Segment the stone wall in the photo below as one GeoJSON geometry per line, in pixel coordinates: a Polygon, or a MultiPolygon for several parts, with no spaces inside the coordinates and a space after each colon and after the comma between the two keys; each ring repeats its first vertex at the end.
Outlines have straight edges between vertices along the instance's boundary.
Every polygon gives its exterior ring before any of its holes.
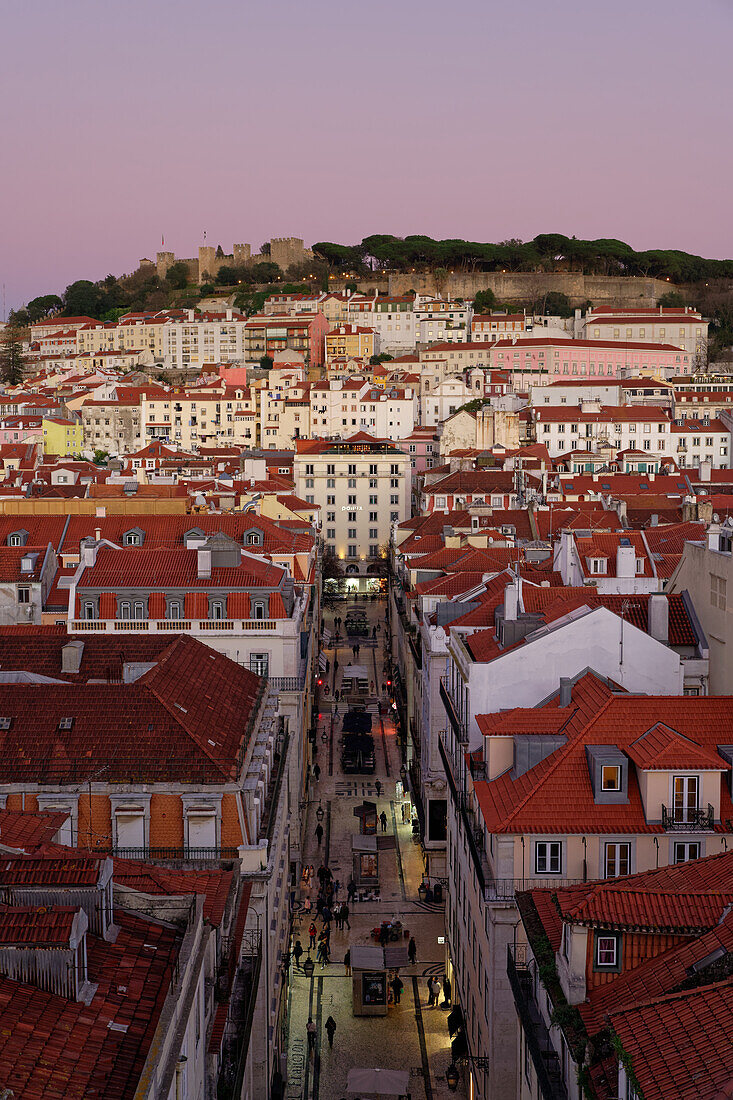
{"type": "MultiPolygon", "coordinates": [[[[472,298],[479,290],[491,289],[499,301],[529,302],[550,291],[565,293],[573,306],[582,306],[589,300],[595,305],[610,303],[620,306],[650,307],[655,305],[659,297],[673,289],[674,284],[653,278],[584,275],[578,272],[485,272],[477,273],[455,272],[442,281],[442,295],[457,298],[472,298]]],[[[412,289],[420,293],[437,294],[438,290],[432,274],[405,273],[389,275],[389,290],[390,294],[402,294],[412,289]]]]}

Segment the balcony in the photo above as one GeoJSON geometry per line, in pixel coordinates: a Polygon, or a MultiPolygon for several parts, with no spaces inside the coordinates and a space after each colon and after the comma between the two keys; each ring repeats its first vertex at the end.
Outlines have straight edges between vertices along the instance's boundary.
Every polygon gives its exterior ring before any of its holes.
{"type": "Polygon", "coordinates": [[[535,1069],[539,1091],[542,1100],[568,1100],[568,1093],[562,1078],[559,1057],[552,1043],[549,1030],[540,1012],[535,996],[537,978],[535,960],[528,961],[526,945],[507,945],[507,972],[518,1016],[535,1069]]]}
{"type": "Polygon", "coordinates": [[[707,808],[670,808],[662,804],[662,824],[665,831],[680,832],[686,832],[713,831],[715,822],[714,809],[712,805],[708,804],[707,808]]]}
{"type": "Polygon", "coordinates": [[[449,692],[446,679],[441,677],[439,688],[440,697],[443,702],[447,715],[456,737],[459,741],[464,742],[468,740],[463,722],[460,718],[452,698],[449,692]]]}
{"type": "Polygon", "coordinates": [[[213,632],[237,636],[249,631],[264,632],[277,630],[278,623],[292,622],[292,620],[272,620],[262,619],[240,620],[178,620],[168,619],[160,620],[138,619],[101,619],[87,620],[70,620],[69,633],[104,632],[143,632],[147,633],[166,632],[201,634],[209,634],[213,632]]]}
{"type": "Polygon", "coordinates": [[[117,858],[135,860],[171,860],[216,861],[237,859],[239,855],[237,848],[223,847],[185,847],[146,847],[132,848],[114,847],[110,849],[110,855],[117,858]]]}

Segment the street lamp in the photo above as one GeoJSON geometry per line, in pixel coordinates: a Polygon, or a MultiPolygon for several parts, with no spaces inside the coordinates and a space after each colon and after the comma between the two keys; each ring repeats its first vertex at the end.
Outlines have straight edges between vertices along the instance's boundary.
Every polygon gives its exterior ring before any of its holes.
{"type": "Polygon", "coordinates": [[[451,1092],[455,1092],[459,1082],[459,1073],[455,1063],[452,1062],[447,1068],[445,1074],[446,1082],[451,1092]]]}
{"type": "Polygon", "coordinates": [[[319,804],[315,815],[319,823],[322,822],[325,815],[322,806],[319,804]]]}
{"type": "Polygon", "coordinates": [[[311,979],[313,977],[315,966],[313,961],[310,956],[310,952],[309,951],[308,956],[303,964],[303,970],[305,975],[307,979],[311,979]]]}

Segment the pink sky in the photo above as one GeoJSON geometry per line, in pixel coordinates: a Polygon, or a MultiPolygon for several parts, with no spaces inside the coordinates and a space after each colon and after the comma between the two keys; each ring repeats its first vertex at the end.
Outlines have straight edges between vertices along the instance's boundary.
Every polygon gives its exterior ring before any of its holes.
{"type": "Polygon", "coordinates": [[[554,231],[582,237],[618,237],[638,248],[671,247],[717,257],[733,257],[733,219],[730,215],[733,6],[730,0],[646,0],[645,4],[470,0],[438,5],[434,0],[372,0],[367,5],[321,0],[221,1],[211,6],[184,0],[130,0],[114,6],[94,0],[7,0],[3,20],[2,125],[4,161],[0,252],[8,309],[40,293],[61,291],[73,279],[132,271],[142,256],[153,256],[162,240],[180,255],[194,255],[205,228],[209,243],[252,242],[288,235],[353,243],[374,232],[492,240],[554,231]]]}

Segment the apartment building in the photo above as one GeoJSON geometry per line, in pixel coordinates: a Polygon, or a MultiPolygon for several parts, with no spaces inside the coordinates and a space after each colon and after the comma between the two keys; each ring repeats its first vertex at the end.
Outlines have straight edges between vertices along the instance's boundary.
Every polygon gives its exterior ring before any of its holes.
{"type": "Polygon", "coordinates": [[[507,969],[519,1026],[516,1059],[517,1100],[580,1100],[590,1085],[597,1100],[662,1100],[667,1097],[711,1097],[723,1095],[733,1072],[733,1049],[729,1041],[732,984],[728,964],[733,943],[733,923],[728,902],[733,886],[733,854],[725,852],[702,859],[690,860],[624,877],[621,881],[593,881],[553,890],[526,890],[516,895],[522,934],[507,953],[507,969]]]}
{"type": "Polygon", "coordinates": [[[374,303],[371,315],[371,325],[378,334],[380,342],[380,350],[390,353],[399,353],[411,350],[418,339],[414,309],[416,300],[414,295],[378,296],[374,303]]]}
{"type": "Polygon", "coordinates": [[[487,314],[474,314],[471,319],[470,342],[493,342],[499,339],[521,334],[532,327],[531,318],[528,326],[528,319],[524,313],[509,314],[499,312],[487,314]]]}
{"type": "Polygon", "coordinates": [[[325,338],[330,326],[323,314],[306,312],[291,314],[255,315],[247,319],[244,326],[244,359],[249,363],[258,363],[263,356],[273,357],[277,352],[295,351],[302,355],[304,363],[311,368],[323,366],[325,355],[325,338]]]}
{"type": "Polygon", "coordinates": [[[325,355],[328,362],[336,358],[346,358],[367,360],[380,352],[380,343],[379,334],[372,328],[349,323],[339,325],[328,332],[325,337],[325,355]]]}
{"type": "MultiPolygon", "coordinates": [[[[303,734],[283,716],[281,698],[263,680],[190,638],[173,634],[166,637],[14,636],[10,646],[0,637],[4,662],[22,675],[0,687],[10,724],[3,734],[0,797],[12,813],[39,807],[56,829],[63,816],[86,861],[84,887],[73,895],[101,937],[111,916],[118,928],[117,951],[125,953],[125,985],[136,972],[132,959],[147,957],[161,936],[178,938],[183,894],[193,935],[182,943],[180,970],[163,955],[156,967],[163,991],[172,985],[162,1018],[167,1026],[155,1034],[149,1025],[163,1002],[145,1003],[153,1058],[144,1065],[138,1095],[151,1098],[211,1094],[220,1073],[239,1078],[242,1090],[254,1100],[266,1100],[281,1062],[288,980],[282,963],[289,949],[291,861],[299,878],[299,801],[304,797],[303,734]],[[90,906],[112,894],[112,875],[116,905],[154,917],[154,926],[130,941],[128,917],[90,906]],[[162,893],[178,896],[174,918],[166,911],[162,893]],[[96,867],[107,871],[100,891],[96,867]],[[162,860],[177,860],[175,869],[164,866],[162,860]]],[[[135,983],[127,993],[125,1021],[104,1041],[105,1049],[130,1023],[135,983]]],[[[52,878],[40,875],[34,897],[48,907],[52,878]]],[[[96,986],[85,991],[84,1034],[88,1036],[96,986]]],[[[102,1032],[109,1036],[109,995],[104,994],[102,1032]]],[[[152,997],[156,984],[141,971],[139,980],[152,997]]],[[[32,880],[25,874],[21,888],[27,900],[32,880]]],[[[100,964],[98,949],[88,957],[90,966],[100,964]]],[[[29,1042],[39,1044],[46,1036],[35,1031],[29,1042]]],[[[66,863],[66,889],[75,887],[66,863]]],[[[71,1041],[66,1027],[62,1046],[71,1041]]]]}
{"type": "Polygon", "coordinates": [[[229,308],[225,313],[199,313],[193,310],[170,310],[153,313],[124,315],[118,322],[95,322],[79,328],[77,332],[78,352],[93,355],[106,350],[130,352],[134,350],[148,350],[154,361],[165,367],[179,370],[209,364],[245,362],[245,333],[247,317],[229,308]]]}
{"type": "Polygon", "coordinates": [[[310,426],[313,437],[343,438],[362,430],[381,439],[403,439],[412,432],[418,418],[418,391],[411,386],[374,387],[370,383],[354,379],[345,381],[333,380],[312,383],[310,390],[310,426]]]}
{"type": "Polygon", "coordinates": [[[690,355],[691,361],[705,364],[708,339],[708,323],[697,310],[687,307],[660,307],[653,309],[616,309],[612,307],[600,307],[587,310],[581,330],[585,340],[600,341],[649,341],[683,348],[690,355]]]}
{"type": "MultiPolygon", "coordinates": [[[[674,459],[680,467],[688,467],[699,468],[701,463],[709,463],[712,469],[728,469],[731,465],[731,437],[730,422],[726,423],[720,417],[711,417],[706,411],[701,417],[687,416],[675,419],[670,425],[671,443],[674,459]]],[[[726,420],[730,414],[726,413],[726,420]]]]}
{"type": "MultiPolygon", "coordinates": [[[[453,1051],[487,1060],[468,1069],[475,1094],[500,1099],[520,1095],[518,1056],[519,1034],[511,984],[506,981],[507,954],[521,939],[514,892],[546,887],[556,893],[566,886],[596,878],[612,878],[724,852],[728,820],[733,812],[728,778],[733,737],[733,703],[729,698],[627,695],[591,671],[561,683],[560,690],[534,708],[522,708],[477,717],[479,738],[462,733],[462,679],[450,679],[446,689],[447,733],[440,745],[449,789],[447,942],[455,1002],[461,1010],[461,1036],[453,1051]]],[[[541,1096],[579,1095],[539,1091],[541,1096]]]]}
{"type": "Polygon", "coordinates": [[[281,314],[312,313],[314,314],[320,311],[320,306],[324,297],[321,293],[313,294],[299,293],[275,293],[268,296],[264,303],[263,311],[266,316],[271,316],[281,314]]]}
{"type": "Polygon", "coordinates": [[[470,325],[472,313],[470,303],[461,303],[449,300],[436,299],[416,303],[414,308],[415,342],[426,346],[443,342],[451,344],[468,342],[470,337],[470,325]]]}
{"type": "Polygon", "coordinates": [[[634,446],[642,451],[649,451],[652,457],[667,455],[676,462],[676,442],[672,434],[672,423],[667,411],[659,407],[647,406],[603,406],[596,402],[584,402],[580,406],[544,405],[533,407],[534,435],[537,442],[545,445],[551,457],[556,457],[568,451],[579,449],[593,450],[600,445],[606,445],[617,452],[634,446]]]}
{"type": "Polygon", "coordinates": [[[320,505],[324,546],[344,563],[346,575],[359,579],[359,587],[365,589],[367,576],[378,571],[377,560],[390,540],[392,527],[410,516],[411,466],[409,454],[386,439],[379,439],[365,432],[358,432],[349,437],[330,443],[318,441],[298,441],[294,464],[295,494],[308,502],[320,505]]]}
{"type": "Polygon", "coordinates": [[[420,350],[419,355],[420,364],[429,364],[445,362],[445,370],[451,373],[460,373],[468,369],[477,368],[487,369],[491,366],[490,345],[472,341],[467,341],[459,344],[447,342],[433,344],[420,350]]]}
{"type": "Polygon", "coordinates": [[[524,388],[538,384],[547,384],[556,378],[576,377],[623,378],[647,374],[667,378],[681,374],[690,374],[694,366],[694,356],[685,350],[669,343],[575,339],[564,339],[549,337],[500,339],[488,347],[489,367],[510,372],[515,387],[524,388]]]}

